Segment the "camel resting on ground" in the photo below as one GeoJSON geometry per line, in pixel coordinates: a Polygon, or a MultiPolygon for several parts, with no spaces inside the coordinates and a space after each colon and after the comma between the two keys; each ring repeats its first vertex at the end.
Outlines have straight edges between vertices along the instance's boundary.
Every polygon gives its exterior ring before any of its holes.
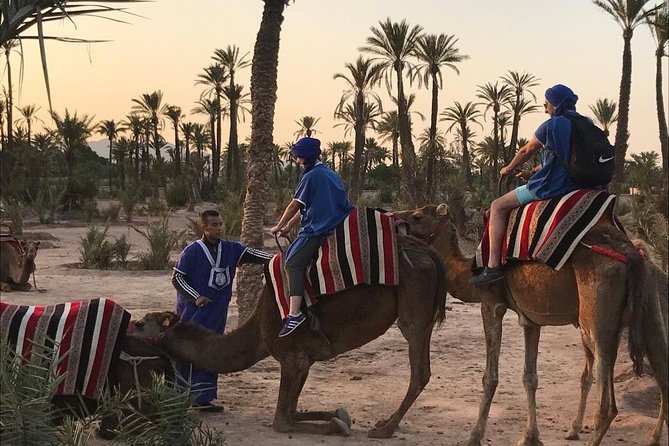
{"type": "Polygon", "coordinates": [[[32,288],[29,282],[30,275],[35,271],[35,260],[40,243],[39,241],[28,241],[22,240],[20,243],[23,254],[19,253],[17,249],[10,243],[4,242],[0,243],[0,291],[6,292],[11,290],[28,291],[32,288]]]}
{"type": "Polygon", "coordinates": [[[638,252],[629,242],[626,236],[609,221],[602,221],[587,233],[583,241],[592,245],[613,246],[630,260],[629,266],[579,246],[559,272],[539,262],[519,262],[507,266],[504,280],[480,289],[470,285],[472,259],[464,257],[460,250],[456,230],[449,218],[446,205],[441,204],[395,214],[408,223],[411,234],[425,240],[441,254],[447,270],[448,293],[464,301],[480,302],[486,341],[486,368],[483,380],[484,391],[477,421],[466,446],[480,446],[483,441],[490,408],[498,382],[498,366],[502,333],[502,319],[508,308],[518,313],[525,337],[525,369],[523,379],[528,399],[528,417],[524,435],[518,444],[524,446],[541,446],[537,424],[535,395],[538,384],[536,368],[541,326],[574,324],[580,327],[586,361],[582,380],[582,395],[578,413],[567,438],[577,439],[582,426],[586,395],[591,385],[594,371],[599,391],[599,409],[595,416],[594,431],[589,441],[588,446],[598,446],[617,413],[613,384],[613,371],[624,319],[629,318],[630,353],[637,372],[641,368],[644,354],[648,357],[661,393],[660,417],[651,437],[651,444],[659,444],[663,425],[667,422],[668,380],[667,342],[658,299],[654,298],[644,282],[644,264],[638,252]]]}
{"type": "Polygon", "coordinates": [[[152,337],[159,348],[178,362],[193,364],[195,368],[217,373],[225,373],[247,369],[270,354],[281,364],[280,387],[273,425],[278,432],[305,432],[323,434],[338,433],[350,435],[350,420],[344,410],[307,412],[297,412],[297,402],[313,362],[328,360],[342,353],[359,347],[382,335],[395,321],[409,345],[409,358],[411,370],[409,388],[397,411],[387,419],[379,421],[369,433],[370,437],[391,437],[403,417],[430,379],[430,341],[434,323],[443,321],[445,314],[445,279],[442,262],[434,250],[412,237],[397,235],[398,249],[404,252],[399,257],[400,283],[398,287],[362,285],[323,298],[313,307],[331,346],[310,330],[307,323],[301,325],[289,336],[279,338],[278,334],[282,323],[275,299],[269,286],[265,284],[251,317],[235,330],[225,335],[212,333],[188,323],[174,325],[177,316],[170,312],[148,314],[136,324],[136,333],[152,337]],[[323,423],[309,422],[316,420],[327,421],[323,423]]]}

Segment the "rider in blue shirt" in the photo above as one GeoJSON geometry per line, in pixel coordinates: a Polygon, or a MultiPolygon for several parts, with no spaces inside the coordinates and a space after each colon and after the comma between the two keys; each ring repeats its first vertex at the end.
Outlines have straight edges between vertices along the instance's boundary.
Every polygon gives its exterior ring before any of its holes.
{"type": "Polygon", "coordinates": [[[536,152],[540,150],[541,165],[529,179],[527,184],[519,187],[498,198],[492,202],[488,227],[490,244],[490,249],[488,263],[481,274],[472,278],[469,283],[476,285],[485,285],[501,279],[505,276],[501,267],[501,252],[503,239],[506,232],[508,215],[513,209],[534,201],[552,198],[579,189],[579,185],[569,177],[561,160],[568,160],[571,148],[571,122],[565,115],[576,114],[575,105],[579,97],[568,87],[560,83],[546,90],[544,108],[550,118],[539,126],[531,140],[519,150],[509,164],[500,170],[500,175],[509,175],[526,161],[532,158],[536,152]]]}
{"type": "Polygon", "coordinates": [[[279,338],[290,334],[305,320],[305,316],[301,311],[301,305],[304,295],[304,272],[324,239],[353,209],[349,201],[341,179],[334,171],[320,161],[320,140],[309,137],[305,137],[296,142],[290,151],[299,164],[303,165],[305,169],[292,200],[285,209],[279,222],[270,230],[274,234],[287,234],[299,221],[300,227],[296,240],[292,242],[286,254],[285,266],[288,280],[290,299],[290,311],[279,334],[279,338]]]}

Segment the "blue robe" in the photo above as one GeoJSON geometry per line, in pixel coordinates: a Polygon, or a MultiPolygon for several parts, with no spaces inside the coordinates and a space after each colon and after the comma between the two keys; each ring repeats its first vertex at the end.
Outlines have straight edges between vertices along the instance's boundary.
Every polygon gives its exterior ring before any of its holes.
{"type": "MultiPolygon", "coordinates": [[[[191,296],[184,296],[177,292],[177,300],[176,311],[183,322],[189,322],[219,333],[223,333],[226,325],[228,309],[232,294],[232,285],[235,275],[237,266],[246,248],[238,243],[221,239],[217,245],[216,255],[212,256],[202,239],[187,246],[182,253],[174,269],[183,274],[187,282],[197,293],[210,299],[211,303],[201,307],[196,306],[191,296]]],[[[217,384],[217,374],[196,370],[191,371],[189,367],[177,367],[177,372],[180,377],[177,381],[181,388],[185,388],[190,381],[192,393],[195,397],[195,402],[201,404],[209,402],[216,398],[217,384]]]]}

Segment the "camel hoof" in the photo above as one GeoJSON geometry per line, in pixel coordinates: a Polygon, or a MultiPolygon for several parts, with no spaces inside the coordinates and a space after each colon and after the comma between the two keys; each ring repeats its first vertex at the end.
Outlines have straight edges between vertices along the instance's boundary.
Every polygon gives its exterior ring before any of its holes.
{"type": "Polygon", "coordinates": [[[346,437],[350,436],[351,432],[351,431],[350,427],[346,424],[346,422],[338,418],[333,418],[329,421],[337,428],[337,431],[341,434],[346,437]]]}
{"type": "Polygon", "coordinates": [[[369,431],[368,433],[368,437],[371,438],[391,438],[394,432],[394,429],[389,428],[387,424],[380,427],[375,428],[369,431]]]}
{"type": "Polygon", "coordinates": [[[525,438],[521,440],[517,443],[517,446],[543,446],[543,445],[542,441],[535,437],[536,438],[525,438]]]}
{"type": "Polygon", "coordinates": [[[352,423],[351,419],[347,411],[343,408],[340,407],[335,410],[334,417],[342,421],[350,428],[352,423]]]}
{"type": "Polygon", "coordinates": [[[567,440],[579,440],[580,438],[579,431],[574,430],[570,432],[565,436],[566,441],[567,440]]]}

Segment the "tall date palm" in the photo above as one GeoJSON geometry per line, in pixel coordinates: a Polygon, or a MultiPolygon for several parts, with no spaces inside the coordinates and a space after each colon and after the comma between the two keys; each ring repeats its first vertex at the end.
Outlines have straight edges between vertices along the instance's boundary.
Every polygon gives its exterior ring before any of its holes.
{"type": "Polygon", "coordinates": [[[453,106],[445,108],[441,115],[441,121],[452,122],[446,131],[450,132],[455,127],[457,127],[462,146],[462,163],[467,184],[471,188],[473,184],[472,180],[471,163],[471,155],[469,149],[470,140],[473,134],[469,124],[474,123],[481,125],[478,120],[482,116],[475,103],[469,102],[463,105],[456,101],[453,106]]]}
{"type": "Polygon", "coordinates": [[[115,140],[119,133],[123,132],[125,130],[122,125],[113,120],[102,120],[98,125],[96,130],[98,134],[105,136],[109,141],[109,190],[111,194],[112,188],[112,173],[113,151],[114,140],[115,140]]]}
{"type": "Polygon", "coordinates": [[[156,159],[161,159],[160,146],[161,142],[159,132],[162,121],[160,117],[166,112],[166,106],[163,102],[163,94],[161,90],[157,90],[151,93],[145,93],[140,96],[140,98],[131,100],[135,104],[132,109],[132,111],[145,115],[149,118],[152,128],[154,138],[153,143],[156,159]]]}
{"type": "Polygon", "coordinates": [[[489,111],[492,111],[493,131],[493,137],[491,143],[492,152],[490,156],[492,162],[493,174],[496,180],[499,173],[499,165],[500,155],[503,149],[501,142],[501,134],[499,118],[502,105],[509,100],[513,92],[510,86],[506,84],[493,83],[488,83],[478,86],[477,94],[477,98],[482,99],[485,106],[484,115],[489,111]]]}
{"type": "Polygon", "coordinates": [[[617,106],[615,101],[604,98],[598,98],[594,105],[590,105],[589,107],[595,118],[602,128],[605,134],[608,136],[611,125],[617,121],[618,117],[616,110],[617,106]]]}
{"type": "Polygon", "coordinates": [[[669,39],[669,3],[665,1],[663,8],[657,9],[653,15],[649,16],[648,22],[656,42],[656,49],[655,53],[656,59],[656,102],[662,160],[662,166],[666,183],[669,174],[669,138],[665,111],[664,107],[663,90],[662,58],[667,56],[666,50],[669,39]]]}

